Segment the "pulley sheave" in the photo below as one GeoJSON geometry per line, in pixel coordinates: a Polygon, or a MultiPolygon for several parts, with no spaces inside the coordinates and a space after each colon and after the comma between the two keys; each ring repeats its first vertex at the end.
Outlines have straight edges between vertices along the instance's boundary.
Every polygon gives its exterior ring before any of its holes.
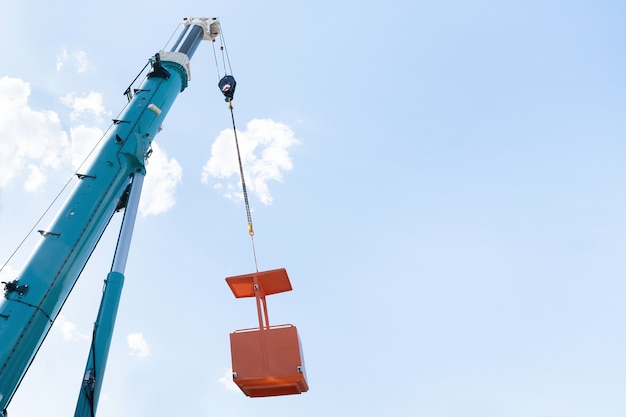
{"type": "Polygon", "coordinates": [[[236,86],[236,82],[235,78],[231,75],[226,75],[219,81],[218,86],[220,90],[225,97],[225,101],[229,102],[233,100],[234,95],[236,86]]]}

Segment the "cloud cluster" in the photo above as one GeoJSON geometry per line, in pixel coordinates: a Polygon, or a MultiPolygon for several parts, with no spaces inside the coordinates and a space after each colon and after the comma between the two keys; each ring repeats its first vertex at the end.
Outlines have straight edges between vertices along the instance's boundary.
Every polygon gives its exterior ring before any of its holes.
{"type": "MultiPolygon", "coordinates": [[[[80,333],[77,328],[76,324],[66,319],[63,314],[59,314],[56,319],[53,325],[53,329],[61,333],[65,341],[73,341],[90,340],[92,335],[80,333]]],[[[129,348],[129,355],[135,357],[143,359],[152,355],[149,345],[142,333],[134,333],[127,335],[127,344],[129,348]]]]}
{"type": "Polygon", "coordinates": [[[56,56],[56,70],[60,71],[69,66],[73,69],[78,73],[84,73],[90,70],[91,66],[89,61],[85,52],[81,50],[70,52],[64,48],[59,55],[56,56]]]}
{"type": "Polygon", "coordinates": [[[60,120],[57,113],[50,111],[38,111],[31,108],[28,102],[31,93],[30,84],[20,79],[5,76],[0,79],[0,187],[4,187],[21,174],[29,174],[25,186],[27,190],[32,191],[38,189],[45,181],[44,171],[49,168],[60,168],[71,145],[67,135],[62,129],[60,120]]]}
{"type": "Polygon", "coordinates": [[[90,336],[79,332],[75,323],[69,321],[61,314],[58,315],[54,323],[53,328],[61,332],[64,340],[69,341],[89,340],[90,336]]]}
{"type": "Polygon", "coordinates": [[[175,196],[176,186],[182,181],[182,168],[176,159],[168,159],[166,152],[160,148],[156,142],[152,142],[152,148],[153,152],[148,162],[147,173],[143,188],[139,205],[139,210],[142,216],[162,214],[173,207],[175,203],[175,196]]]}
{"type": "Polygon", "coordinates": [[[144,337],[142,333],[132,333],[127,336],[127,340],[128,346],[130,350],[128,355],[140,358],[145,358],[151,356],[151,352],[148,344],[144,337]]]}
{"type": "Polygon", "coordinates": [[[17,278],[18,273],[19,275],[19,270],[17,270],[8,265],[4,265],[0,271],[0,282],[5,281],[3,282],[8,282],[12,281],[17,278]]]}
{"type": "Polygon", "coordinates": [[[105,110],[103,94],[92,91],[84,96],[78,96],[74,93],[68,93],[60,98],[61,102],[71,109],[70,118],[72,122],[78,124],[70,127],[71,150],[71,167],[76,168],[83,164],[88,164],[85,160],[94,148],[105,132],[98,126],[103,124],[104,116],[109,116],[112,112],[105,110]]]}
{"type": "Polygon", "coordinates": [[[73,93],[69,93],[61,97],[61,102],[70,107],[72,111],[70,116],[72,120],[77,120],[85,116],[91,115],[95,116],[97,122],[102,122],[102,116],[111,113],[106,111],[103,102],[103,94],[93,91],[83,97],[78,97],[73,93]]]}
{"type": "MultiPolygon", "coordinates": [[[[82,164],[90,164],[86,160],[104,133],[98,125],[109,112],[105,110],[102,94],[93,91],[82,97],[70,92],[59,99],[71,109],[70,119],[77,124],[69,127],[69,134],[63,130],[59,115],[52,111],[38,111],[33,109],[29,103],[31,92],[30,84],[18,78],[2,77],[0,81],[0,189],[19,179],[23,181],[23,188],[29,192],[37,191],[45,184],[49,170],[64,167],[78,168],[82,164]]],[[[168,159],[167,154],[153,142],[153,152],[149,167],[150,175],[147,177],[140,207],[141,215],[159,214],[167,211],[174,205],[176,185],[182,180],[182,170],[176,159],[168,159]]]]}
{"type": "MultiPolygon", "coordinates": [[[[272,203],[273,199],[270,193],[268,181],[283,181],[283,172],[291,170],[293,166],[289,153],[289,149],[298,142],[293,132],[287,125],[268,119],[253,119],[247,125],[245,131],[237,131],[237,135],[246,184],[250,192],[255,194],[263,204],[268,205],[272,203]]],[[[211,156],[203,168],[202,175],[202,182],[206,184],[213,178],[227,181],[216,181],[213,186],[229,199],[242,199],[239,167],[233,130],[223,130],[213,144],[211,150],[211,156]]]]}
{"type": "MultiPolygon", "coordinates": [[[[93,156],[93,150],[104,134],[101,124],[111,112],[106,110],[102,94],[94,91],[81,95],[69,92],[58,99],[71,110],[66,132],[63,128],[59,115],[54,111],[34,109],[29,102],[32,90],[28,82],[6,76],[0,79],[0,189],[15,181],[21,181],[26,191],[33,192],[43,187],[50,171],[69,167],[73,170],[84,164],[88,164],[87,155],[93,156]]],[[[267,119],[254,119],[247,124],[246,130],[237,132],[247,187],[265,205],[273,203],[269,188],[269,181],[282,181],[284,172],[291,170],[293,166],[289,153],[290,148],[298,142],[292,130],[286,125],[267,119]]],[[[182,181],[182,169],[176,159],[168,158],[166,152],[153,142],[153,152],[149,164],[139,209],[143,216],[161,214],[174,207],[176,187],[182,181]]],[[[201,179],[204,184],[212,182],[215,189],[228,198],[235,200],[242,199],[238,162],[233,132],[229,130],[223,130],[213,143],[210,156],[202,170],[201,179]]],[[[81,51],[72,53],[65,50],[57,59],[57,70],[61,69],[69,62],[75,63],[75,72],[85,72],[90,66],[85,53],[81,51]]]]}

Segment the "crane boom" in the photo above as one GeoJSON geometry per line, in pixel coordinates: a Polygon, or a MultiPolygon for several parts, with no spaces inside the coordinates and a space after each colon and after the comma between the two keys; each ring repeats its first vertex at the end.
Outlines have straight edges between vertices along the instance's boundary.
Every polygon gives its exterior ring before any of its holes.
{"type": "Polygon", "coordinates": [[[40,231],[41,237],[34,251],[15,280],[5,283],[4,296],[0,303],[0,416],[4,416],[6,408],[24,376],[116,209],[133,175],[146,175],[145,161],[149,157],[152,141],[179,93],[186,89],[189,79],[189,60],[202,39],[214,39],[219,30],[219,21],[208,18],[190,18],[184,20],[184,29],[171,51],[160,51],[151,60],[151,70],[126,107],[108,132],[87,173],[78,175],[78,183],[47,229],[40,231]]]}

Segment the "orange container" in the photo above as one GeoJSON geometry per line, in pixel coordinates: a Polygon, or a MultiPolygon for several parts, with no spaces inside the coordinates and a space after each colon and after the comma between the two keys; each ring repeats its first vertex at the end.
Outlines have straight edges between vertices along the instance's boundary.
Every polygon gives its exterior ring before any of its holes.
{"type": "Polygon", "coordinates": [[[225,278],[236,298],[255,297],[259,324],[258,328],[238,330],[230,334],[233,380],[248,397],[260,397],[295,394],[308,391],[302,350],[296,327],[290,324],[274,326],[270,326],[265,296],[292,290],[291,284],[285,268],[225,278]]]}
{"type": "Polygon", "coordinates": [[[261,397],[294,394],[298,394],[308,391],[303,357],[299,338],[296,327],[292,325],[283,325],[281,326],[273,326],[268,329],[250,329],[236,331],[230,334],[233,380],[248,397],[261,397]]]}

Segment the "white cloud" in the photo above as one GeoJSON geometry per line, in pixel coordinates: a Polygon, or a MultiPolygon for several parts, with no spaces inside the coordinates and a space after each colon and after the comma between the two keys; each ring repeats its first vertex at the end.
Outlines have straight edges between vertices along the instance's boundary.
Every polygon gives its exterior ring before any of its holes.
{"type": "Polygon", "coordinates": [[[76,68],[78,73],[83,73],[87,71],[90,67],[90,63],[84,51],[76,51],[72,54],[75,60],[77,68],[76,68]]]}
{"type": "Polygon", "coordinates": [[[239,387],[237,386],[233,380],[232,375],[232,369],[227,369],[224,373],[218,380],[218,381],[226,390],[233,391],[239,391],[239,387]]]}
{"type": "MultiPolygon", "coordinates": [[[[100,128],[83,123],[70,127],[70,135],[63,131],[58,114],[51,111],[36,111],[29,106],[30,86],[27,82],[16,78],[4,77],[0,79],[0,188],[18,179],[24,179],[24,189],[31,192],[41,188],[46,181],[47,171],[71,164],[74,169],[78,168],[104,135],[100,128]]],[[[182,178],[182,169],[176,159],[168,159],[167,155],[157,144],[152,143],[153,152],[147,167],[148,172],[139,209],[143,216],[166,212],[174,206],[176,187],[182,178]]],[[[92,92],[83,97],[77,97],[73,94],[67,94],[61,100],[72,109],[72,120],[83,119],[89,116],[99,118],[106,113],[101,93],[92,92]]]]}
{"type": "Polygon", "coordinates": [[[85,340],[89,340],[90,336],[80,333],[77,329],[76,324],[65,319],[65,317],[61,314],[59,314],[54,322],[53,329],[60,331],[62,333],[64,340],[69,341],[85,340]]]}
{"type": "Polygon", "coordinates": [[[91,67],[90,63],[85,52],[81,50],[70,52],[64,48],[59,55],[56,56],[56,68],[58,72],[64,69],[62,68],[69,67],[78,73],[84,73],[88,71],[91,67]]]}
{"type": "MultiPolygon", "coordinates": [[[[4,187],[24,172],[28,166],[32,165],[37,168],[39,177],[39,184],[41,184],[43,174],[47,168],[59,168],[66,159],[67,150],[69,146],[67,135],[62,129],[58,115],[51,111],[36,111],[29,106],[28,101],[31,91],[28,83],[20,79],[5,76],[0,79],[0,187],[4,187]]],[[[27,186],[30,190],[36,188],[36,179],[31,177],[27,186]]]]}
{"type": "Polygon", "coordinates": [[[151,352],[148,344],[144,337],[142,333],[132,333],[127,336],[127,342],[130,350],[129,355],[134,356],[139,358],[143,358],[151,356],[151,352]]]}
{"type": "Polygon", "coordinates": [[[39,167],[33,164],[29,164],[28,169],[30,173],[24,185],[24,189],[27,191],[32,192],[40,189],[42,185],[46,183],[46,177],[43,173],[39,167]]]}
{"type": "MultiPolygon", "coordinates": [[[[268,181],[282,181],[283,177],[282,172],[291,170],[293,166],[289,153],[289,148],[298,143],[293,132],[287,125],[267,119],[253,119],[246,125],[246,131],[236,131],[243,165],[246,185],[250,193],[254,193],[264,205],[270,205],[273,199],[269,190],[268,181]]],[[[211,149],[211,156],[203,168],[202,175],[202,183],[209,183],[211,177],[220,180],[230,180],[225,183],[218,181],[213,186],[229,199],[242,199],[239,168],[234,137],[232,130],[223,130],[214,142],[211,149]]]]}
{"type": "Polygon", "coordinates": [[[182,169],[179,163],[174,159],[169,160],[166,153],[153,141],[152,146],[153,151],[152,155],[148,161],[147,169],[147,173],[142,192],[139,208],[140,213],[144,216],[152,214],[159,214],[165,212],[174,206],[175,202],[175,193],[177,184],[181,182],[182,176],[182,169]]]}
{"type": "Polygon", "coordinates": [[[66,49],[63,49],[61,53],[61,54],[56,56],[56,67],[57,71],[61,71],[62,67],[63,69],[64,64],[67,59],[69,54],[68,53],[66,49]]]}
{"type": "Polygon", "coordinates": [[[87,157],[102,137],[104,133],[99,127],[89,127],[82,124],[78,126],[70,128],[71,146],[71,159],[72,167],[77,168],[84,162],[87,166],[89,164],[85,161],[87,157]]]}
{"type": "Polygon", "coordinates": [[[19,270],[17,270],[7,265],[0,270],[0,282],[8,282],[12,281],[16,279],[19,273],[19,270]]]}
{"type": "Polygon", "coordinates": [[[106,112],[103,102],[103,94],[93,91],[83,97],[76,97],[73,93],[69,93],[62,97],[61,98],[61,102],[72,109],[71,115],[70,116],[73,121],[91,115],[95,116],[97,122],[102,122],[102,116],[111,112],[106,112]]]}

